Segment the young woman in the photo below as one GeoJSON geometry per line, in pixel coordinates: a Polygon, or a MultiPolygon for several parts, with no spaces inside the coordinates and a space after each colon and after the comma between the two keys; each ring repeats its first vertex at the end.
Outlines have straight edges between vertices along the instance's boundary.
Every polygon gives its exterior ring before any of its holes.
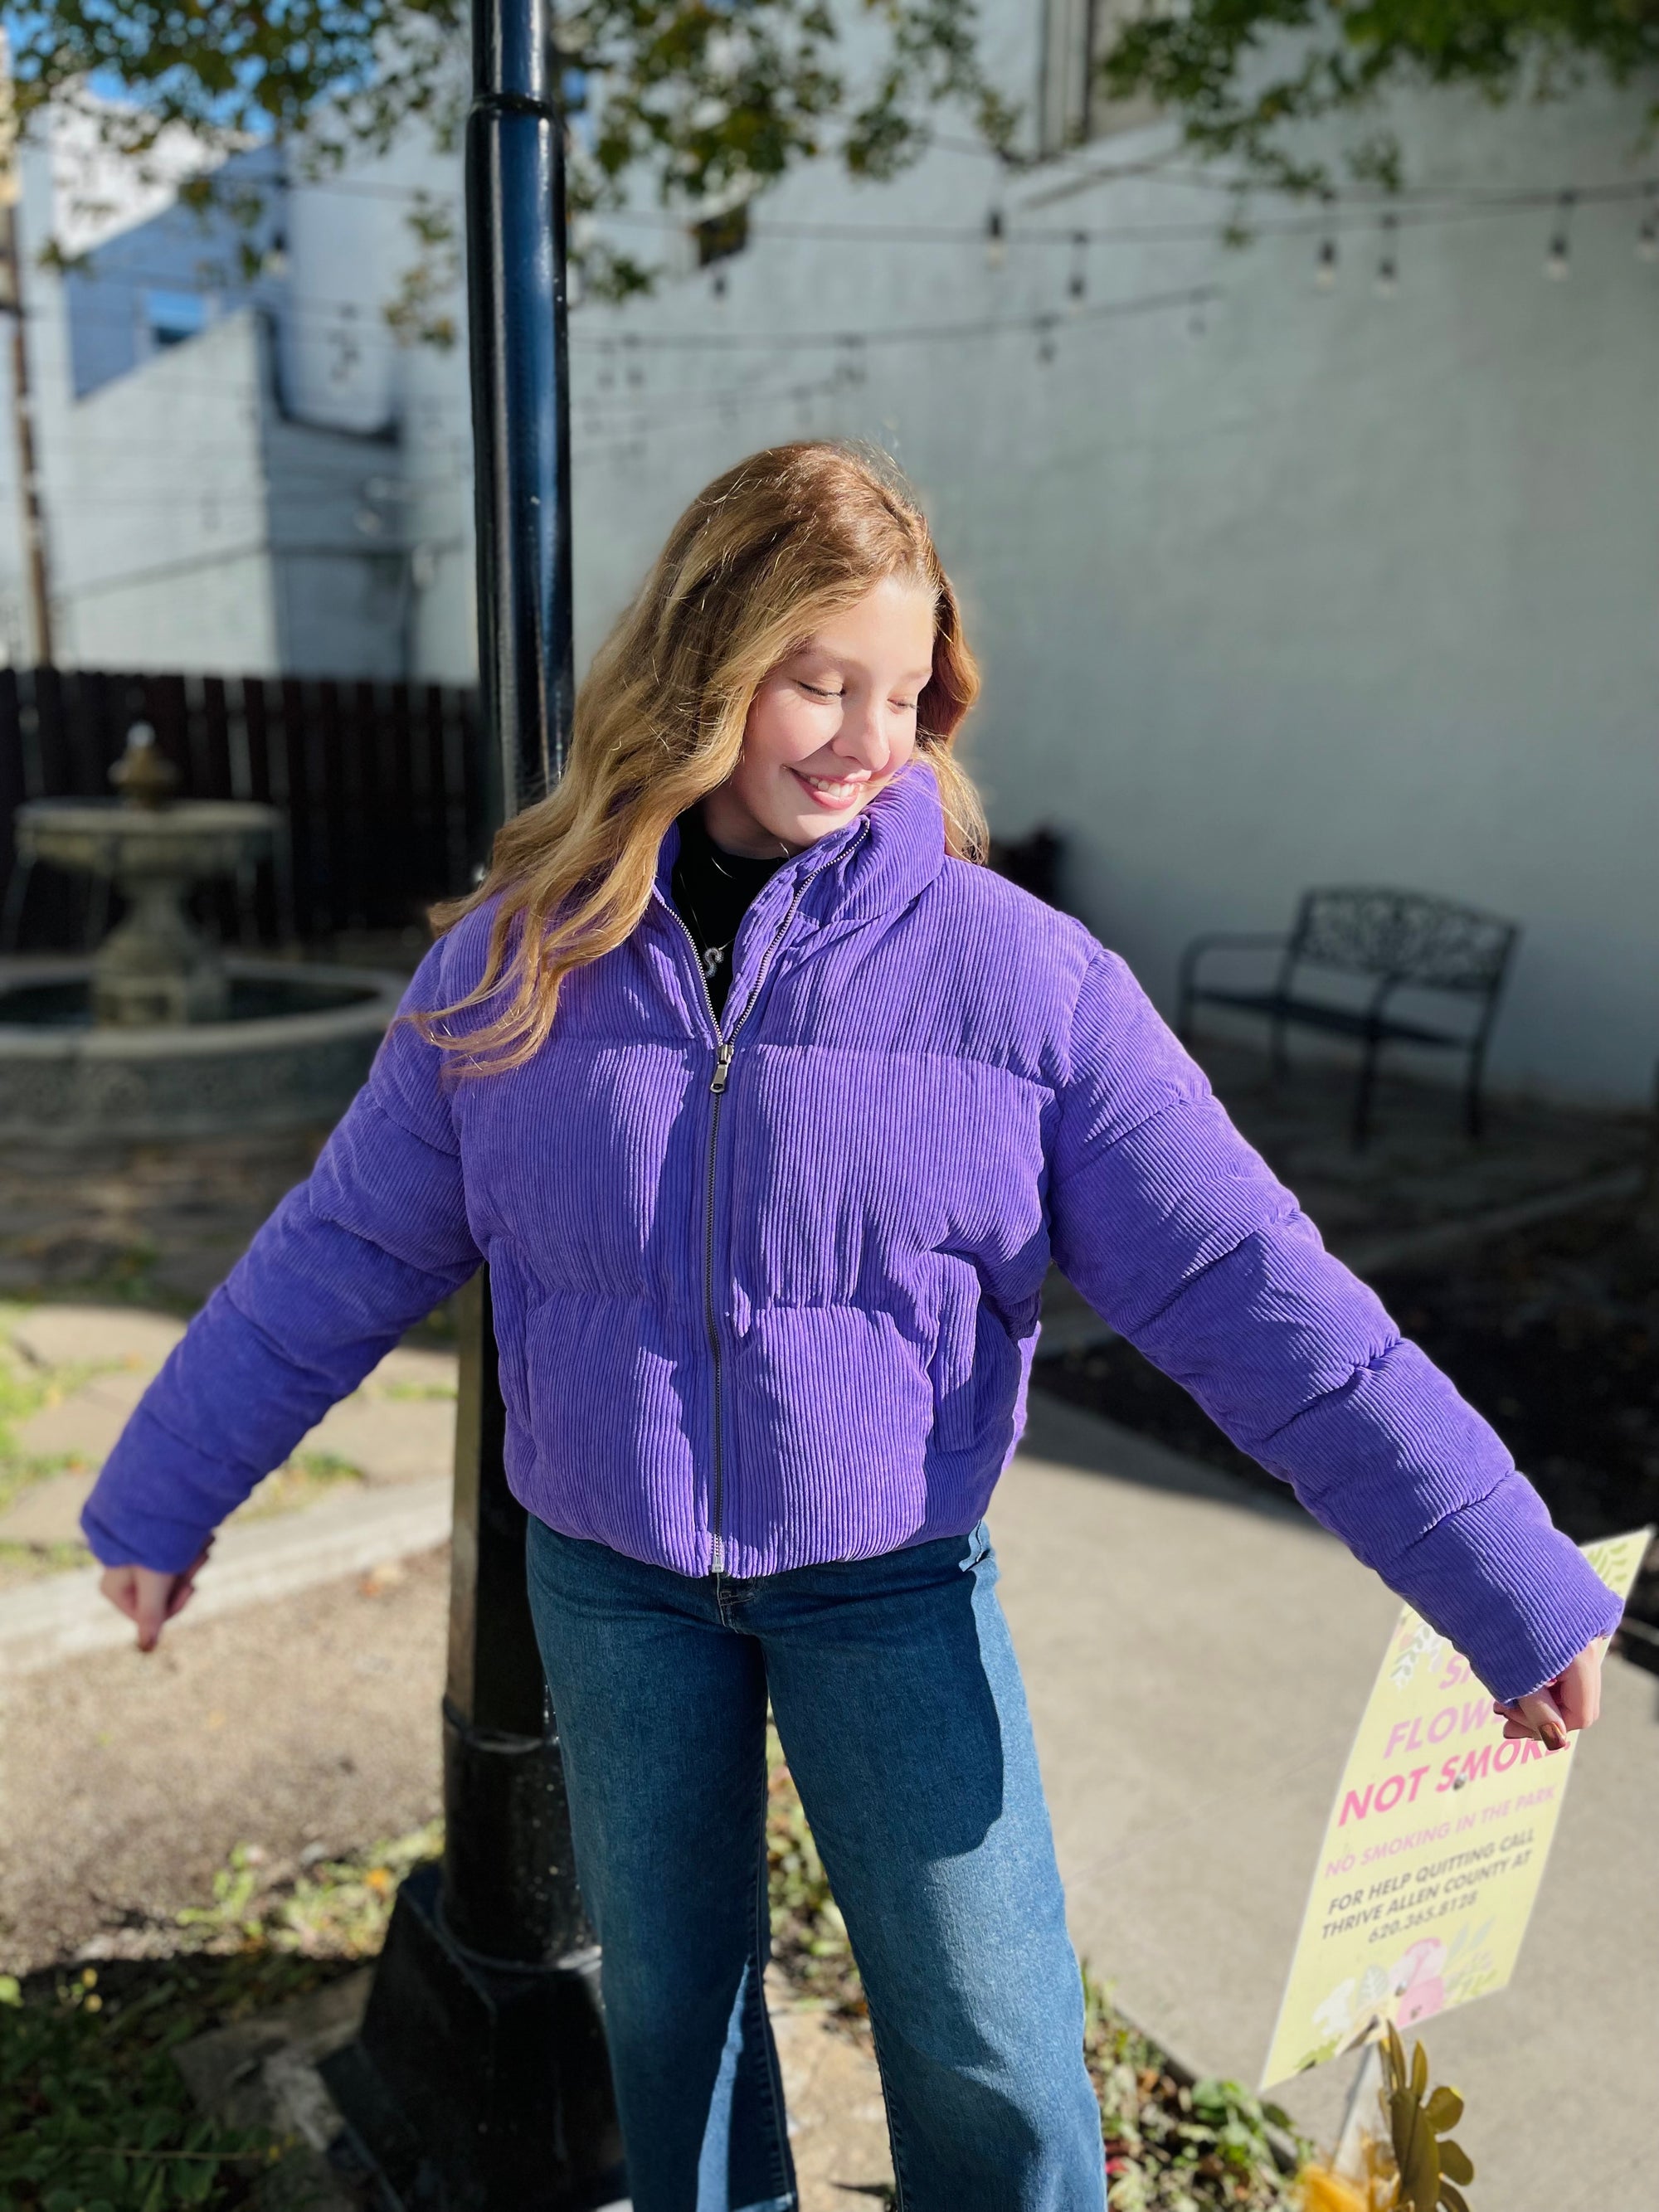
{"type": "Polygon", "coordinates": [[[769,1699],[864,1974],[906,2212],[1085,2212],[1104,2205],[1101,2128],[1080,2057],[1081,2000],[1028,1721],[982,1514],[1016,1440],[1050,1257],[1094,1304],[1470,1658],[1516,1733],[1557,1741],[1595,1717],[1601,1644],[1618,1610],[1486,1425],[1340,1265],[1225,1115],[1121,963],[1080,927],[985,870],[983,821],[952,746],[978,686],[957,601],[913,498],[879,466],[839,447],[803,443],[748,459],[695,500],[586,679],[564,782],[501,830],[486,884],[448,908],[364,1091],[152,1385],[88,1501],[86,1534],[147,1649],[186,1597],[214,1527],[413,1323],[489,1261],[514,1491],[529,1509],[531,1599],[564,1751],[580,1880],[603,1943],[607,2024],[636,2212],[781,2212],[796,2203],[775,2056],[765,2014],[764,1729],[769,1699]]]}

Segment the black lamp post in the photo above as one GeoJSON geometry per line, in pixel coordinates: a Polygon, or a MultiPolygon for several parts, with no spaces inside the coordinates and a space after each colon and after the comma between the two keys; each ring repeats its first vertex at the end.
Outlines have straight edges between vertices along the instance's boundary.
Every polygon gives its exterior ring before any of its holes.
{"type": "MultiPolygon", "coordinates": [[[[598,1953],[575,1885],[557,1739],[549,1714],[525,1588],[525,1513],[506,1487],[503,1419],[486,1270],[463,1297],[448,1675],[444,1706],[446,1850],[443,1867],[414,1875],[402,1887],[359,2038],[324,2067],[356,2154],[374,2172],[386,2203],[440,2212],[582,2212],[618,2200],[626,2186],[598,1996],[598,1953]]],[[[562,144],[549,0],[474,0],[473,95],[465,147],[483,782],[489,829],[542,792],[562,769],[573,696],[562,144]]]]}

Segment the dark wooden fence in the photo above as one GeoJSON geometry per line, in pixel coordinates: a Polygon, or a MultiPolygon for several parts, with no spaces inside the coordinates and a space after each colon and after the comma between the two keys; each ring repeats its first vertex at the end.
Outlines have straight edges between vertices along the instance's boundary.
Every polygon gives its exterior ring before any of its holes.
{"type": "Polygon", "coordinates": [[[24,870],[15,864],[12,810],[33,797],[110,796],[108,774],[136,720],[153,725],[161,752],[179,769],[181,796],[257,799],[279,807],[287,820],[273,855],[243,882],[204,892],[202,905],[228,941],[270,945],[327,939],[346,931],[398,929],[419,921],[428,901],[465,889],[480,835],[473,759],[475,695],[441,686],[249,678],[0,670],[0,950],[76,950],[100,932],[106,918],[96,886],[43,866],[24,870]]]}

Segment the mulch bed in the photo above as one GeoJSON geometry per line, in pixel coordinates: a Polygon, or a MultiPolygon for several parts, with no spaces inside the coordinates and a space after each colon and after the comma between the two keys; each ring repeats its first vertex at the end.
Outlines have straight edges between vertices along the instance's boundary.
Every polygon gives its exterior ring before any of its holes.
{"type": "MultiPolygon", "coordinates": [[[[1582,1542],[1659,1521],[1659,1232],[1624,1209],[1601,1209],[1542,1225],[1425,1267],[1391,1273],[1376,1285],[1397,1321],[1501,1433],[1561,1526],[1582,1542]]],[[[1150,1366],[1127,1342],[1037,1361],[1033,1382],[1068,1401],[1097,1412],[1288,1500],[1288,1489],[1237,1449],[1179,1388],[1150,1366]]],[[[1655,1546],[1632,1595],[1620,1644],[1627,1657],[1659,1672],[1659,1545],[1655,1546]]]]}

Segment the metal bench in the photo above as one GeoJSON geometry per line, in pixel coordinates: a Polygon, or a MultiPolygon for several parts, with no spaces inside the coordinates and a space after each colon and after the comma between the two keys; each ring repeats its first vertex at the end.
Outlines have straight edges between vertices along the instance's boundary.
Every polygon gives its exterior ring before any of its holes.
{"type": "Polygon", "coordinates": [[[1487,1044],[1519,931],[1518,924],[1438,897],[1383,888],[1335,887],[1304,891],[1289,935],[1211,933],[1192,940],[1181,959],[1176,1026],[1183,1042],[1190,1040],[1193,1008],[1203,1002],[1261,1017],[1269,1022],[1273,1072],[1286,1073],[1285,1030],[1293,1024],[1355,1040],[1363,1047],[1351,1125],[1356,1148],[1367,1141],[1377,1059],[1387,1042],[1462,1052],[1468,1056],[1463,1103],[1468,1134],[1478,1138],[1482,1127],[1480,1086],[1487,1044]],[[1200,971],[1214,954],[1273,950],[1279,956],[1272,983],[1254,988],[1203,981],[1200,971]],[[1303,971],[1320,969],[1372,979],[1374,987],[1356,1002],[1310,994],[1297,985],[1303,971]],[[1445,994],[1468,1008],[1446,1025],[1392,1010],[1401,992],[1445,994]]]}

